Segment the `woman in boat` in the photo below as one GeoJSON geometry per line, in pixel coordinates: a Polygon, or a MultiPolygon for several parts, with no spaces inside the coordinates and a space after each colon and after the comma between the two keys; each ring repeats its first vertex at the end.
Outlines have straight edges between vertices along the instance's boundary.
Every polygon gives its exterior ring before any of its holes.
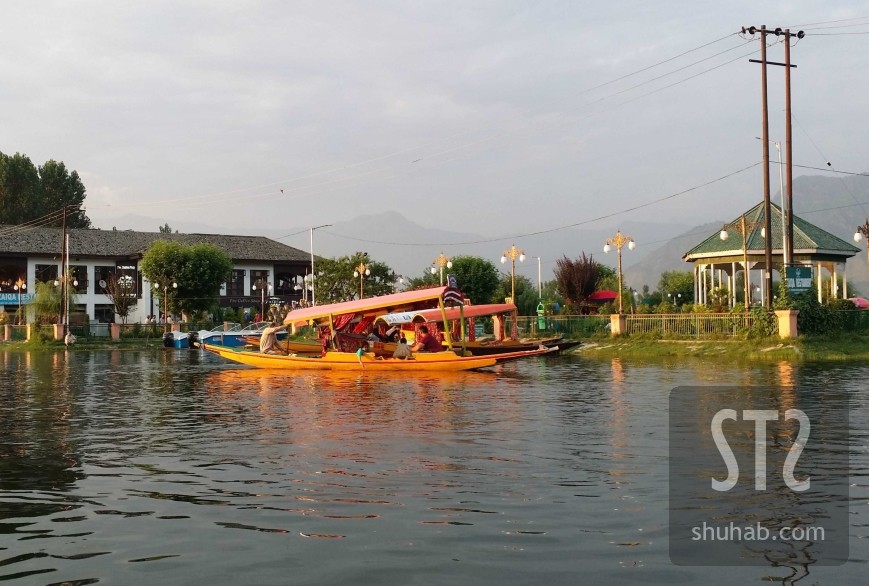
{"type": "Polygon", "coordinates": [[[420,336],[418,337],[416,342],[411,348],[411,350],[416,352],[420,351],[427,352],[440,352],[444,350],[440,342],[434,336],[430,334],[426,325],[420,325],[419,330],[420,336]]]}

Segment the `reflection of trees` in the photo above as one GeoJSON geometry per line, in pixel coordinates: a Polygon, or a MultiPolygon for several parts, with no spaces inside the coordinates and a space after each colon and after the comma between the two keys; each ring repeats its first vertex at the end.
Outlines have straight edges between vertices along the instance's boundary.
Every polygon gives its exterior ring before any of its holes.
{"type": "MultiPolygon", "coordinates": [[[[80,468],[81,461],[76,443],[70,439],[70,420],[74,415],[75,405],[68,387],[68,369],[60,354],[32,353],[6,353],[2,355],[5,379],[0,387],[0,407],[3,411],[3,423],[0,427],[0,490],[19,491],[65,491],[85,476],[80,468]]],[[[44,515],[71,507],[63,504],[51,504],[34,500],[23,500],[12,503],[0,503],[0,518],[44,515]]]]}

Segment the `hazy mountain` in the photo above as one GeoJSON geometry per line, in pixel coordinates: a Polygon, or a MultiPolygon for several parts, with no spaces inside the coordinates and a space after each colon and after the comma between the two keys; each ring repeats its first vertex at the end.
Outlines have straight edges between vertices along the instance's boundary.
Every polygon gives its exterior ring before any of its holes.
{"type": "MultiPolygon", "coordinates": [[[[682,261],[682,255],[744,210],[735,210],[732,217],[694,227],[678,224],[625,221],[611,225],[564,229],[536,235],[517,237],[514,242],[527,253],[526,262],[517,264],[517,273],[536,281],[539,255],[542,279],[552,279],[556,259],[563,257],[576,258],[584,251],[600,262],[615,267],[616,253],[604,254],[602,250],[605,241],[614,235],[616,228],[633,237],[638,244],[634,250],[623,249],[625,286],[657,288],[661,272],[672,270],[691,270],[691,265],[682,261]]],[[[448,256],[475,255],[490,259],[506,273],[510,265],[501,266],[499,260],[504,250],[510,246],[513,239],[492,237],[493,228],[485,222],[485,215],[481,213],[480,232],[472,233],[453,231],[426,223],[426,218],[407,218],[394,210],[361,216],[316,230],[314,234],[314,250],[316,254],[330,257],[365,251],[374,259],[386,262],[399,273],[411,277],[421,276],[441,251],[448,256]]],[[[794,181],[794,207],[798,216],[850,242],[857,226],[869,215],[869,176],[836,177],[803,176],[794,181]]],[[[310,229],[304,226],[281,228],[223,228],[187,221],[177,220],[170,223],[171,229],[187,232],[264,235],[306,251],[310,251],[310,229]]],[[[849,284],[855,285],[864,293],[869,293],[869,268],[865,252],[865,243],[861,243],[862,252],[847,262],[849,284]]],[[[111,225],[97,221],[98,227],[156,231],[163,222],[144,216],[127,215],[112,219],[111,225]]],[[[772,201],[780,201],[777,191],[772,201]]]]}
{"type": "MultiPolygon", "coordinates": [[[[498,238],[482,233],[464,233],[421,224],[421,220],[409,219],[394,211],[365,215],[316,230],[314,234],[314,250],[316,254],[331,257],[365,251],[374,259],[386,262],[399,273],[409,277],[417,277],[430,267],[434,258],[441,252],[448,256],[473,255],[488,258],[505,272],[509,272],[509,263],[503,266],[499,262],[501,255],[514,241],[509,238],[498,238]]],[[[514,243],[526,252],[526,262],[517,262],[517,272],[536,282],[538,274],[538,262],[536,257],[540,256],[540,271],[544,280],[552,279],[556,259],[566,256],[574,259],[583,252],[606,264],[616,266],[616,253],[604,254],[602,249],[606,240],[615,234],[615,228],[566,229],[538,235],[518,237],[514,243]]],[[[170,228],[184,232],[246,234],[267,236],[305,251],[310,251],[310,229],[303,226],[281,228],[229,229],[179,220],[170,223],[170,228]]],[[[685,231],[687,226],[676,224],[661,224],[637,222],[623,222],[619,227],[623,233],[631,235],[638,243],[636,251],[624,252],[624,261],[630,255],[648,253],[648,243],[666,242],[672,234],[685,231]]],[[[163,224],[158,220],[144,216],[127,215],[112,219],[111,225],[95,221],[96,227],[156,231],[163,224]]]]}
{"type": "MultiPolygon", "coordinates": [[[[713,233],[721,229],[724,222],[716,222],[702,225],[686,231],[656,247],[647,249],[641,259],[630,264],[624,263],[623,274],[624,286],[640,290],[647,284],[652,292],[657,289],[661,274],[666,271],[692,271],[692,265],[682,260],[684,254],[713,233]]],[[[627,258],[627,254],[623,254],[623,263],[627,258]]]]}
{"type": "MultiPolygon", "coordinates": [[[[857,226],[862,224],[869,215],[869,176],[832,177],[803,176],[794,179],[794,209],[796,215],[850,243],[857,226]]],[[[693,228],[649,251],[638,261],[630,263],[628,254],[623,255],[625,285],[639,288],[647,284],[653,290],[657,287],[660,275],[663,271],[678,270],[691,270],[693,266],[681,260],[685,253],[706,238],[720,229],[722,225],[735,219],[743,210],[734,210],[732,217],[693,228]]],[[[857,245],[863,251],[847,261],[846,268],[850,288],[855,287],[863,294],[869,293],[869,265],[867,261],[865,240],[857,245]]],[[[780,196],[777,190],[771,199],[780,206],[780,196]]]]}

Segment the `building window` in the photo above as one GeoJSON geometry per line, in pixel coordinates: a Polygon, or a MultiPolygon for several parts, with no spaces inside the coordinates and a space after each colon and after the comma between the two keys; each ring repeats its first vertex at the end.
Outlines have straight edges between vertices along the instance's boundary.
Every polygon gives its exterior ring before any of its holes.
{"type": "Polygon", "coordinates": [[[43,265],[37,264],[35,267],[35,277],[37,282],[52,283],[58,279],[58,265],[43,265]]]}
{"type": "Polygon", "coordinates": [[[96,323],[114,323],[115,314],[114,311],[114,306],[110,304],[95,304],[94,316],[96,323]]]}
{"type": "Polygon", "coordinates": [[[87,266],[81,265],[70,265],[69,270],[70,274],[74,283],[78,283],[74,287],[75,293],[80,294],[86,294],[87,292],[89,283],[87,266]]]}
{"type": "Polygon", "coordinates": [[[93,292],[97,294],[106,294],[107,292],[106,288],[108,282],[109,276],[113,274],[116,270],[115,266],[96,266],[94,269],[94,275],[95,279],[93,292]]]}
{"type": "Polygon", "coordinates": [[[269,270],[251,270],[251,286],[250,295],[261,295],[261,287],[266,287],[268,284],[269,274],[269,270]],[[256,286],[256,291],[252,288],[256,286]]]}
{"type": "Polygon", "coordinates": [[[232,272],[230,281],[227,288],[227,296],[240,296],[244,295],[244,279],[247,272],[243,269],[234,269],[232,272]]]}
{"type": "Polygon", "coordinates": [[[139,281],[136,266],[134,265],[117,265],[118,284],[123,290],[127,291],[129,296],[139,298],[139,281]]]}

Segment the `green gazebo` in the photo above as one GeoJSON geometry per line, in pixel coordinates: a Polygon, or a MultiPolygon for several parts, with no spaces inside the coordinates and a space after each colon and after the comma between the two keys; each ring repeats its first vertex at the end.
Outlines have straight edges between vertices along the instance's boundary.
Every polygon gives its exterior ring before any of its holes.
{"type": "MultiPolygon", "coordinates": [[[[682,256],[684,261],[693,263],[694,273],[694,298],[700,303],[708,303],[710,291],[724,286],[728,292],[731,306],[736,303],[736,275],[741,270],[745,275],[750,300],[757,292],[761,303],[765,301],[763,278],[765,268],[765,236],[762,228],[765,222],[763,203],[760,203],[724,226],[721,231],[711,235],[682,256]],[[754,270],[758,272],[753,286],[751,275],[754,270]]],[[[825,285],[832,298],[847,297],[847,277],[845,273],[845,263],[847,259],[856,255],[860,250],[851,244],[794,215],[794,228],[793,259],[789,262],[790,266],[812,267],[820,302],[825,285]],[[840,296],[837,280],[839,272],[842,276],[843,286],[840,296]]],[[[783,265],[783,221],[781,208],[771,203],[771,217],[773,265],[772,270],[780,273],[783,265]]]]}

